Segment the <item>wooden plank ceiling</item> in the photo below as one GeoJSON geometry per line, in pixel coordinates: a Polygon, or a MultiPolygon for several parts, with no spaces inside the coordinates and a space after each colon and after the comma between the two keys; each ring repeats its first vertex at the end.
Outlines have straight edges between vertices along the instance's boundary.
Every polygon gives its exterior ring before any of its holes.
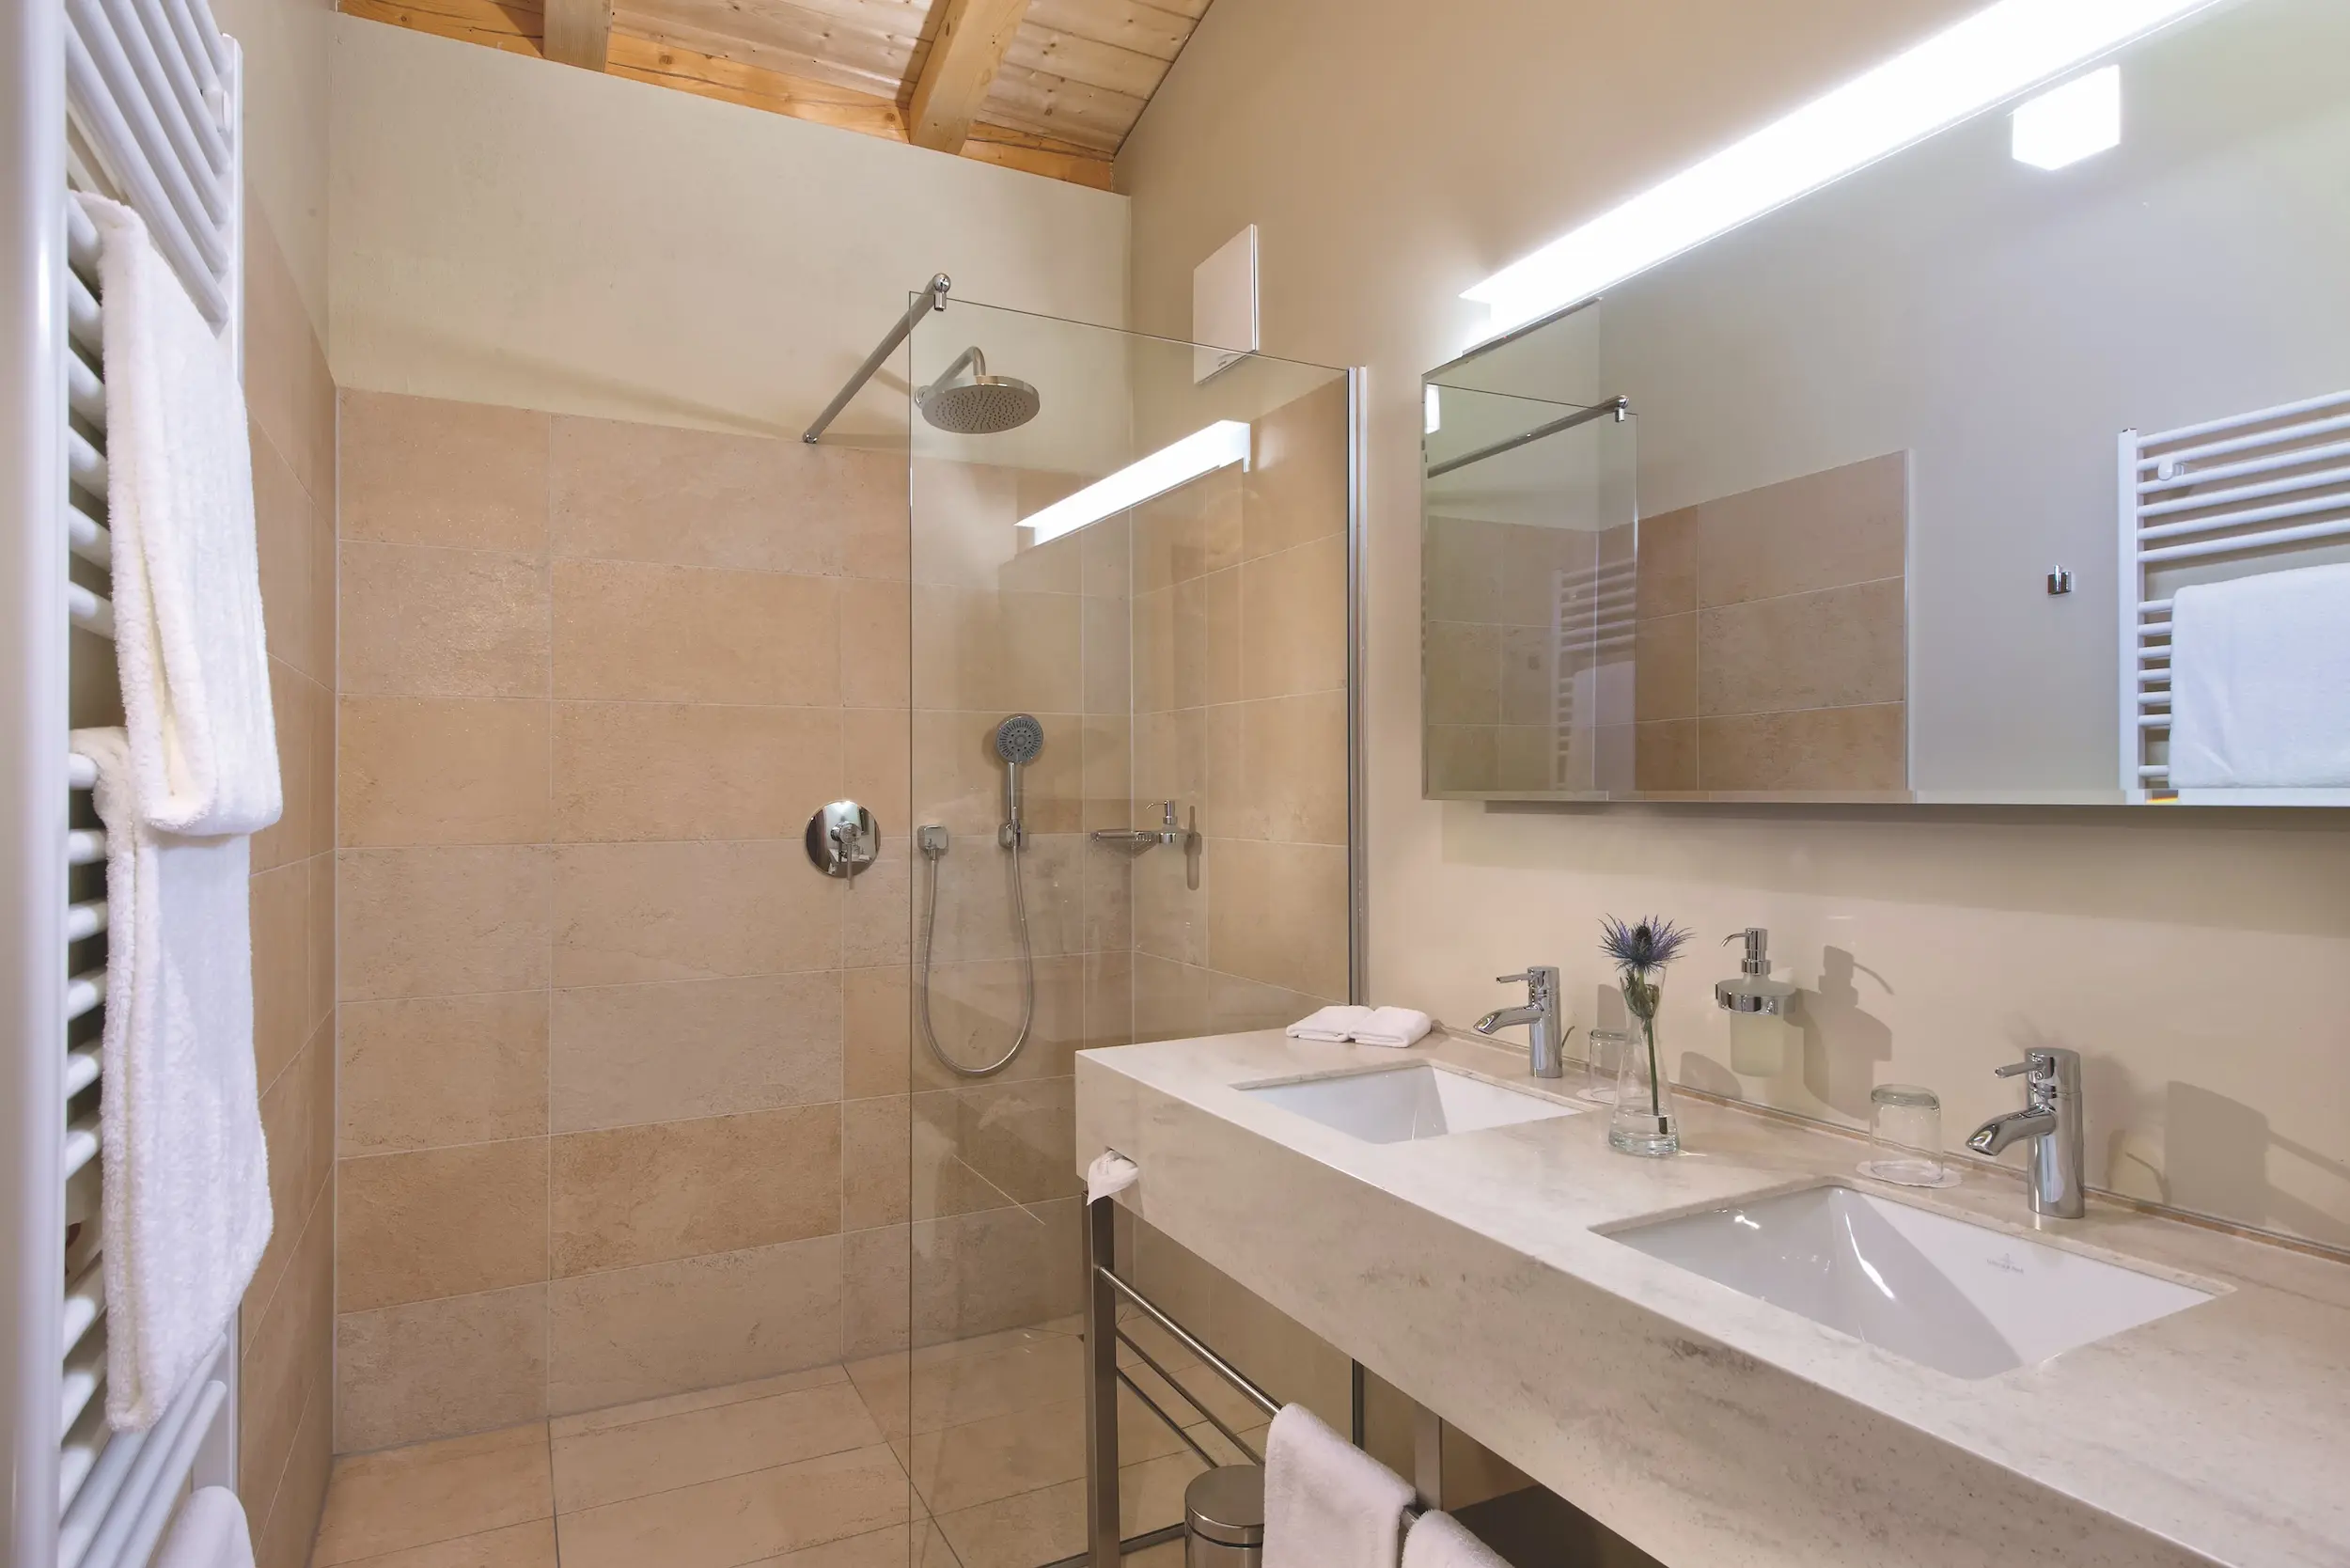
{"type": "Polygon", "coordinates": [[[342,12],[607,72],[1107,190],[1115,155],[1209,4],[1209,0],[337,0],[342,12]]]}

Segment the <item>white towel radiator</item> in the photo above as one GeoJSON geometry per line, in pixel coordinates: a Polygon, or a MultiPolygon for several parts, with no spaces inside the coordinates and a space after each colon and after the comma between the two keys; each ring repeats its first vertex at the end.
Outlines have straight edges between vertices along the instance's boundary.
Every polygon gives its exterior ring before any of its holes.
{"type": "Polygon", "coordinates": [[[102,1091],[98,1039],[104,1005],[104,843],[88,798],[94,770],[68,750],[70,726],[120,722],[111,642],[101,298],[95,228],[68,202],[68,184],[120,199],[137,211],[207,319],[240,344],[243,269],[240,55],[201,0],[20,0],[0,13],[0,436],[8,525],[0,563],[6,666],[0,682],[0,871],[18,891],[0,902],[0,1003],[8,1022],[0,1066],[0,1453],[7,1465],[6,1561],[60,1568],[144,1568],[188,1484],[235,1484],[235,1331],[149,1432],[114,1434],[104,1419],[105,1327],[97,1103],[102,1091]]]}
{"type": "Polygon", "coordinates": [[[2342,392],[2151,434],[2122,431],[2119,457],[2120,787],[2133,804],[2350,805],[2350,792],[2336,790],[2170,790],[2168,747],[2170,703],[2171,595],[2182,586],[2350,558],[2350,392],[2342,392]]]}

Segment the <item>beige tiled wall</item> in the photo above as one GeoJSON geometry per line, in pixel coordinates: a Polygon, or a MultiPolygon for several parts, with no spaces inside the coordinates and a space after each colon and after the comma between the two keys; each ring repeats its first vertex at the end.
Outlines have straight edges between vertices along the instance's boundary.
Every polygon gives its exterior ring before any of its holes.
{"type": "Polygon", "coordinates": [[[1905,789],[1907,454],[1893,453],[1646,519],[1639,525],[1636,786],[1655,792],[1898,792],[1905,789]]]}
{"type": "Polygon", "coordinates": [[[882,1346],[904,1318],[904,1151],[862,1102],[905,1090],[907,535],[902,457],[352,391],[343,400],[341,729],[342,1020],[335,1433],[339,1450],[370,1449],[796,1369],[882,1346]],[[808,813],[846,794],[880,812],[897,852],[850,888],[815,872],[798,841],[808,813]]]}
{"type": "Polygon", "coordinates": [[[246,202],[245,382],[269,664],[285,804],[282,821],[253,839],[250,898],[257,1062],[274,1221],[271,1241],[243,1305],[239,1492],[253,1526],[260,1568],[299,1568],[306,1560],[324,1494],[330,1450],[334,1218],[336,859],[332,853],[335,828],[336,396],[322,352],[266,214],[246,202]]]}
{"type": "Polygon", "coordinates": [[[1349,980],[1347,741],[1347,390],[1336,380],[1255,422],[1251,467],[1220,471],[1133,513],[1135,795],[1138,816],[1170,797],[1204,837],[1196,869],[1168,849],[1152,850],[1134,864],[1135,1037],[1155,1039],[1277,1026],[1347,995],[1349,980]]]}

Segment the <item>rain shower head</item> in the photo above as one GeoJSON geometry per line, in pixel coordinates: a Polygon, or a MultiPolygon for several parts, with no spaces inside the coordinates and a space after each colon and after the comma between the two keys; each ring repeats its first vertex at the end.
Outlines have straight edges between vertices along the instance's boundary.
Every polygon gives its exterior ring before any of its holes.
{"type": "Polygon", "coordinates": [[[928,423],[950,433],[992,435],[1027,423],[1041,410],[1041,396],[1033,385],[1014,378],[989,375],[982,353],[975,346],[964,351],[939,378],[916,394],[916,404],[928,423]],[[967,364],[973,373],[970,381],[960,384],[948,384],[967,364]]]}
{"type": "Polygon", "coordinates": [[[995,746],[999,759],[1007,764],[1025,765],[1034,761],[1042,748],[1044,737],[1041,723],[1033,715],[1019,713],[1007,718],[999,724],[995,733],[995,746]]]}

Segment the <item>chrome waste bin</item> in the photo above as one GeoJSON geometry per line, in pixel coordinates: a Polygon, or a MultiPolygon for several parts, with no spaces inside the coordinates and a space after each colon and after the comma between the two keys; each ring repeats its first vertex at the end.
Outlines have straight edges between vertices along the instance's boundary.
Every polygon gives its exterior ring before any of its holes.
{"type": "Polygon", "coordinates": [[[1194,1478],[1186,1488],[1184,1506],[1185,1568],[1261,1568],[1264,1532],[1264,1471],[1261,1465],[1243,1465],[1212,1468],[1194,1478]]]}

